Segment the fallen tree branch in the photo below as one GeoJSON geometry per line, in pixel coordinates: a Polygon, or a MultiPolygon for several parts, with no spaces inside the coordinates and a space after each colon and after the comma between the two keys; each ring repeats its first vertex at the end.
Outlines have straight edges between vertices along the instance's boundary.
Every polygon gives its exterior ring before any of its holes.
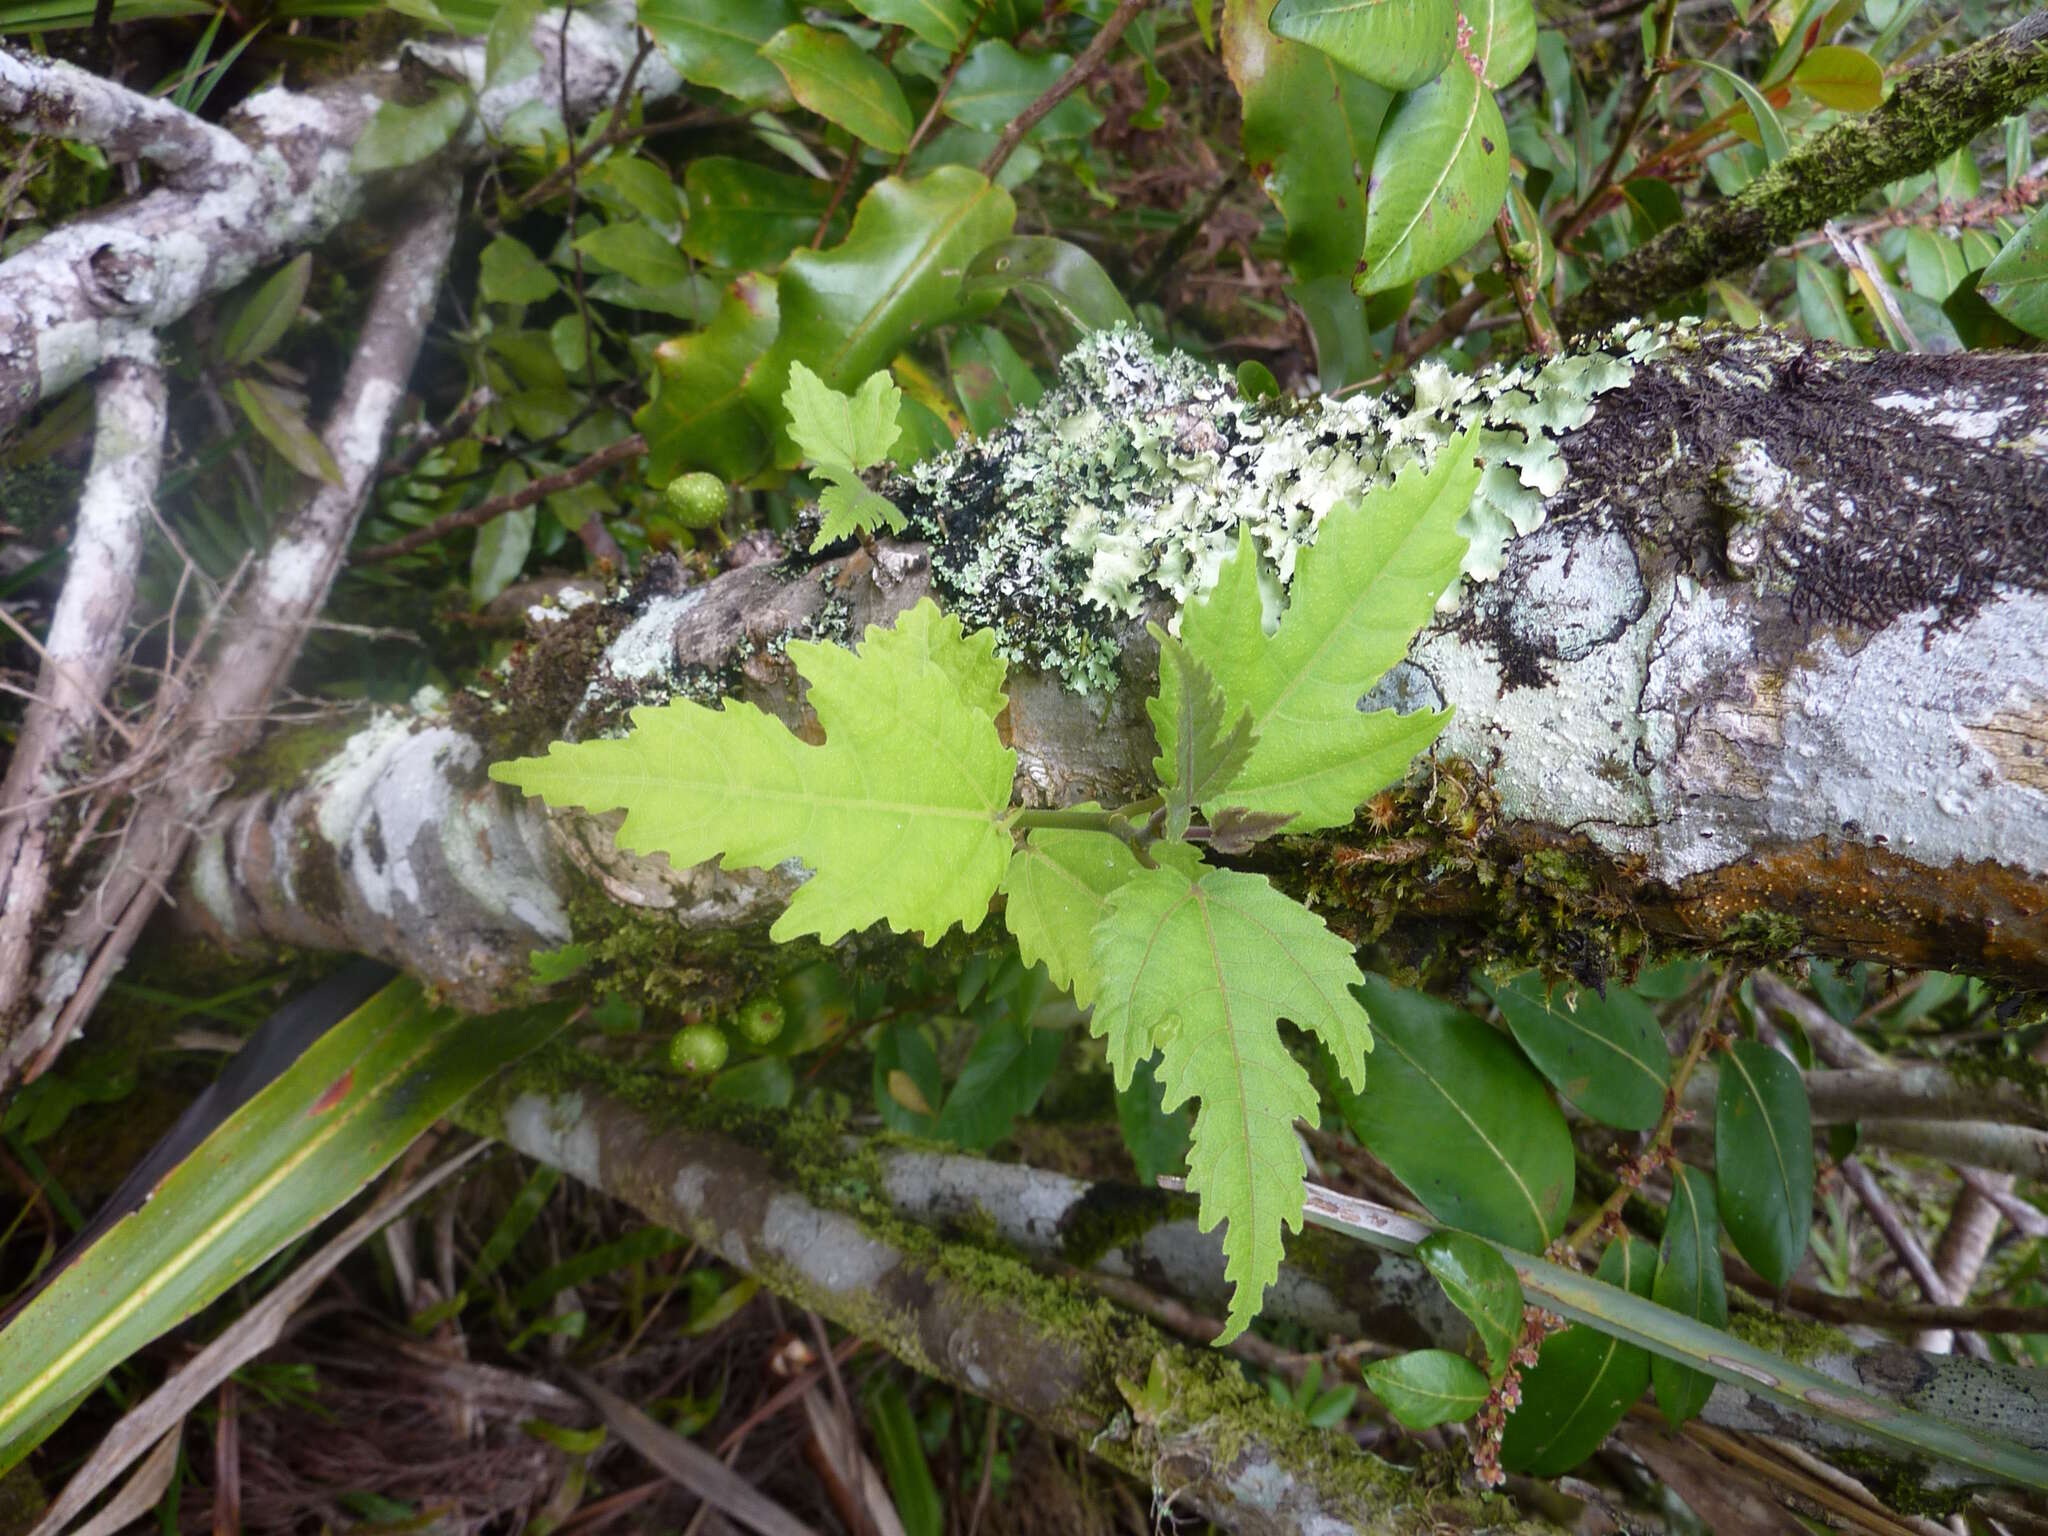
{"type": "MultiPolygon", "coordinates": [[[[76,103],[87,115],[76,130],[51,121],[48,131],[133,148],[144,134],[167,130],[162,152],[194,183],[169,185],[72,221],[0,262],[0,434],[112,357],[133,354],[149,337],[261,269],[314,246],[366,210],[373,191],[385,197],[494,153],[513,114],[538,106],[562,111],[579,124],[612,107],[638,49],[638,31],[631,5],[604,0],[567,17],[555,10],[536,17],[530,36],[543,68],[485,90],[486,40],[407,45],[403,56],[416,67],[458,79],[477,92],[477,111],[431,163],[371,178],[353,169],[350,152],[384,99],[400,87],[398,60],[303,92],[277,87],[257,93],[235,109],[225,129],[213,129],[157,103],[145,114],[129,94],[62,64],[10,54],[0,81],[0,113],[14,100],[17,115],[45,99],[76,103]]],[[[681,80],[659,54],[641,70],[637,86],[649,101],[675,93],[681,80]]]]}
{"type": "Polygon", "coordinates": [[[193,830],[232,775],[232,765],[261,730],[263,714],[321,609],[375,479],[384,444],[436,304],[457,224],[456,187],[445,182],[427,192],[423,206],[387,255],[369,304],[356,351],[322,435],[340,473],[338,483],[320,485],[280,530],[254,572],[211,662],[184,701],[169,701],[177,744],[165,768],[136,808],[114,857],[40,961],[32,1018],[15,1020],[0,1061],[0,1083],[40,1073],[96,1001],[174,876],[193,830]]]}
{"type": "Polygon", "coordinates": [[[1226,1357],[1176,1344],[1150,1325],[1040,1275],[1021,1262],[985,1253],[966,1260],[907,1222],[819,1200],[800,1171],[717,1131],[666,1128],[659,1117],[592,1086],[554,1096],[516,1095],[494,1110],[473,1100],[461,1113],[465,1122],[626,1202],[761,1280],[777,1293],[876,1343],[914,1368],[1031,1419],[1153,1487],[1163,1506],[1190,1508],[1227,1530],[1251,1533],[1360,1529],[1421,1533],[1483,1524],[1488,1530],[1534,1532],[1552,1527],[1514,1518],[1505,1502],[1446,1496],[1439,1485],[1364,1455],[1340,1435],[1308,1429],[1250,1385],[1226,1357]]]}
{"type": "MultiPolygon", "coordinates": [[[[218,939],[342,947],[394,960],[479,1008],[524,981],[527,951],[570,938],[570,893],[591,881],[640,920],[672,924],[679,946],[765,930],[792,888],[789,872],[677,870],[617,851],[608,819],[542,813],[482,782],[487,761],[619,727],[634,706],[728,691],[802,723],[781,642],[794,635],[856,636],[929,592],[971,624],[990,624],[1014,657],[1008,723],[1028,804],[1122,803],[1151,782],[1150,643],[1134,622],[1192,591],[1200,544],[1244,518],[1283,568],[1315,507],[1363,489],[1398,444],[1526,410],[1549,422],[1481,438],[1491,496],[1469,514],[1483,529],[1544,522],[1480,556],[1498,577],[1469,585],[1382,684],[1373,703],[1455,708],[1434,760],[1353,828],[1266,845],[1255,864],[1311,898],[1337,930],[1409,961],[1522,958],[1594,979],[1647,941],[1765,960],[1803,949],[2048,984],[2048,800],[2032,745],[2048,727],[2035,679],[2048,631],[2048,374],[2040,359],[1977,353],[1937,359],[1806,350],[1780,338],[1672,334],[1667,354],[1627,361],[1625,345],[1472,381],[1424,370],[1420,398],[1293,404],[1271,417],[1239,405],[1214,374],[1111,335],[1069,359],[1066,386],[1000,434],[930,463],[899,493],[926,538],[828,559],[761,561],[687,590],[657,572],[611,606],[538,610],[532,642],[487,702],[446,716],[380,716],[303,783],[224,806],[191,873],[192,915],[218,939]],[[1548,381],[1611,369],[1612,385],[1571,415],[1548,381]],[[1110,504],[1129,508],[1131,534],[1084,521],[1110,504]],[[1162,441],[1190,468],[1152,472],[1162,441]]],[[[2040,1165],[2042,1132],[1986,1126],[2012,1169],[2040,1165]]]]}
{"type": "Polygon", "coordinates": [[[1853,211],[1864,198],[1893,181],[1928,170],[2001,119],[2024,109],[2048,88],[2048,16],[2036,12],[2004,32],[1899,77],[1885,102],[1866,115],[1847,117],[1774,164],[1735,196],[1693,215],[1596,273],[1589,284],[1560,307],[1557,319],[1565,334],[1590,333],[1629,315],[1649,314],[1664,301],[1689,292],[1717,275],[1746,270],[1831,217],[1853,211]]]}
{"type": "MultiPolygon", "coordinates": [[[[1058,1272],[1073,1268],[1120,1279],[1142,1278],[1147,1288],[1200,1310],[1220,1312],[1226,1292],[1219,1238],[1197,1231],[1191,1203],[1173,1196],[957,1154],[844,1137],[827,1122],[706,1104],[669,1080],[622,1073],[566,1052],[513,1075],[495,1104],[471,1103],[464,1122],[634,1204],[653,1218],[733,1255],[771,1286],[867,1335],[926,1370],[891,1334],[855,1323],[815,1301],[816,1275],[785,1275],[786,1254],[764,1255],[755,1232],[770,1199],[757,1183],[763,1165],[802,1189],[804,1215],[776,1219],[777,1231],[801,1232],[823,1220],[819,1208],[868,1223],[876,1210],[957,1244],[1016,1255],[1058,1272]]],[[[1265,1315],[1335,1340],[1367,1339],[1394,1347],[1467,1348],[1470,1328],[1419,1262],[1310,1229],[1289,1240],[1287,1261],[1265,1299],[1265,1315]]],[[[2048,1378],[1890,1346],[1860,1349],[1840,1334],[1820,1344],[1811,1333],[1802,1338],[1801,1363],[1844,1386],[1885,1394],[1918,1411],[1994,1426],[2047,1425],[2048,1378]]],[[[1768,1430],[1823,1449],[1855,1446],[1891,1462],[1897,1455],[1827,1419],[1792,1414],[1779,1402],[1723,1383],[1706,1406],[1706,1421],[1725,1427],[1768,1430]]],[[[2048,1444],[2038,1431],[2018,1435],[2029,1444],[2048,1444]]]]}
{"type": "Polygon", "coordinates": [[[249,170],[250,150],[240,139],[161,98],[144,95],[64,61],[33,56],[0,45],[0,123],[18,132],[51,137],[99,147],[114,161],[144,160],[158,167],[172,185],[189,191],[215,187],[249,170]]]}
{"type": "MultiPolygon", "coordinates": [[[[2037,1128],[2048,1126],[2048,1107],[2027,1083],[1932,1063],[1911,1063],[1877,1067],[1809,1071],[1803,1076],[1814,1123],[1823,1125],[1844,1124],[1871,1119],[1908,1120],[1970,1120],[2037,1128]]],[[[1717,1072],[1710,1066],[1685,1086],[1686,1108],[1711,1114],[1717,1090],[1717,1072]]]]}
{"type": "Polygon", "coordinates": [[[34,941],[59,857],[52,838],[61,825],[62,799],[78,774],[125,648],[141,559],[160,474],[168,405],[165,377],[154,361],[122,359],[108,364],[97,384],[94,443],[68,551],[67,574],[45,639],[36,695],[25,712],[0,791],[0,1017],[11,1017],[20,1008],[34,972],[34,941]]]}

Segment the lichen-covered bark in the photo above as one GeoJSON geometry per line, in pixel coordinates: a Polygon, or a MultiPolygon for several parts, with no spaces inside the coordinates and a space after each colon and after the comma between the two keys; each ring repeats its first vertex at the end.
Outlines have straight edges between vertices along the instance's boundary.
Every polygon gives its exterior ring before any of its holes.
{"type": "MultiPolygon", "coordinates": [[[[1065,1353],[1086,1326],[1103,1358],[1098,1379],[1142,1380],[1150,1363],[1132,1336],[1138,1325],[1087,1301],[1050,1309],[1030,1299],[1046,1283],[1011,1260],[1129,1279],[1214,1314],[1227,1296],[1219,1235],[1198,1232],[1189,1202],[1161,1193],[939,1151],[846,1136],[831,1122],[706,1103],[684,1084],[615,1070],[570,1052],[557,1052],[502,1084],[497,1104],[465,1110],[471,1124],[704,1242],[783,1293],[831,1314],[926,1371],[958,1381],[1085,1441],[1106,1423],[1087,1373],[1065,1353]],[[1044,1377],[1012,1380],[1019,1330],[1041,1329],[1052,1366],[1044,1377]],[[1007,1315],[1001,1349],[961,1313],[1007,1315]],[[944,1292],[935,1316],[924,1312],[926,1286],[944,1292]],[[918,1265],[919,1279],[903,1279],[902,1263],[918,1265]]],[[[1419,1262],[1310,1228],[1290,1240],[1288,1259],[1264,1300],[1263,1315],[1321,1336],[1467,1351],[1470,1326],[1419,1262]]],[[[2048,1444],[2048,1375],[1893,1346],[1857,1347],[1841,1332],[1807,1322],[1783,1327],[1746,1312],[1738,1320],[1751,1341],[1843,1382],[2028,1445],[2048,1444]]],[[[1896,1453],[1841,1426],[1720,1384],[1704,1410],[1709,1424],[1765,1431],[1817,1448],[1865,1456],[1889,1478],[1931,1488],[1955,1486],[1957,1469],[1904,1465],[1896,1453]]]]}
{"type": "Polygon", "coordinates": [[[1063,389],[1004,431],[922,468],[897,492],[913,516],[907,541],[822,560],[764,559],[692,585],[659,569],[612,603],[535,610],[535,639],[500,687],[439,713],[380,721],[296,785],[238,804],[207,841],[187,905],[221,938],[336,942],[398,960],[481,1006],[523,975],[526,949],[560,942],[573,893],[597,888],[619,911],[699,938],[761,926],[801,872],[676,871],[614,851],[606,820],[541,814],[482,781],[485,760],[620,726],[627,707],[676,695],[748,697],[801,723],[782,646],[793,635],[846,638],[928,593],[997,633],[1013,662],[1009,730],[1020,757],[1019,794],[1037,804],[1128,798],[1145,784],[1154,747],[1141,708],[1153,661],[1140,624],[1203,588],[1244,522],[1283,579],[1321,512],[1468,431],[1488,471],[1468,516],[1470,577],[1376,697],[1456,709],[1437,754],[1367,825],[1263,847],[1258,861],[1318,904],[1336,926],[1402,960],[1534,958],[1598,979],[1654,941],[1769,957],[1799,948],[2048,984],[2048,566],[2048,368],[2036,357],[1983,354],[1935,359],[1808,350],[1781,338],[1683,331],[1630,333],[1556,363],[1471,380],[1423,369],[1411,393],[1379,400],[1248,407],[1219,376],[1113,335],[1075,354],[1063,389]]]}
{"type": "MultiPolygon", "coordinates": [[[[415,180],[491,153],[519,109],[551,108],[579,123],[611,104],[631,67],[638,41],[632,7],[610,0],[577,10],[565,32],[559,10],[537,17],[531,37],[543,66],[484,91],[485,41],[450,46],[408,45],[404,56],[359,76],[300,91],[279,86],[256,93],[230,115],[226,131],[63,64],[0,51],[0,123],[102,145],[114,156],[152,159],[169,173],[168,185],[70,222],[0,262],[0,432],[110,358],[138,353],[195,306],[270,264],[318,244],[380,195],[388,201],[415,180]],[[480,92],[475,113],[432,164],[368,177],[352,167],[353,149],[378,106],[437,77],[455,79],[480,92]]],[[[635,85],[650,100],[672,93],[681,81],[664,58],[644,62],[635,85]]]]}
{"type": "Polygon", "coordinates": [[[1340,1536],[1349,1532],[1533,1531],[1551,1527],[1517,1518],[1510,1505],[1452,1496],[1277,1408],[1225,1359],[1176,1344],[1139,1319],[1042,1276],[1017,1260],[939,1243],[929,1234],[846,1200],[817,1199],[768,1152],[719,1132],[666,1127],[659,1112],[590,1083],[556,1091],[514,1092],[496,1108],[465,1111],[473,1126],[630,1204],[803,1305],[864,1336],[918,1369],[1044,1425],[1151,1485],[1164,1505],[1189,1509],[1243,1536],[1340,1536]]]}
{"type": "Polygon", "coordinates": [[[1603,270],[1559,309],[1559,322],[1567,332],[1592,332],[1630,315],[1643,315],[1721,274],[1745,271],[1794,239],[1855,208],[1867,196],[1894,181],[1924,172],[2048,90],[2048,14],[2037,13],[1992,38],[1901,76],[1886,101],[1870,113],[1848,117],[1790,153],[1735,196],[1686,219],[1603,270]]]}

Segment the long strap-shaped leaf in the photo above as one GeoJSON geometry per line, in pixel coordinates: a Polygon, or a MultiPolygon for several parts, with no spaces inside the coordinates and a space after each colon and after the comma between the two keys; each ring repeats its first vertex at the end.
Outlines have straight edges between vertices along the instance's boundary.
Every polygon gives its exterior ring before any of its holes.
{"type": "MultiPolygon", "coordinates": [[[[1601,1281],[1495,1243],[1515,1270],[1530,1302],[1800,1413],[1832,1422],[1875,1440],[2019,1486],[2048,1490],[2048,1454],[1978,1428],[1959,1426],[1904,1407],[1892,1400],[1756,1348],[1738,1338],[1601,1281]]],[[[1387,1251],[1408,1255],[1437,1227],[1385,1207],[1310,1184],[1303,1213],[1312,1222],[1387,1251]]]]}
{"type": "Polygon", "coordinates": [[[27,1304],[0,1335],[0,1469],[18,1462],[109,1369],[240,1281],[265,1259],[351,1198],[437,1118],[496,1071],[557,1032],[568,1010],[556,1007],[470,1019],[429,1005],[417,983],[401,979],[382,989],[313,1043],[292,1065],[224,1121],[164,1178],[146,1204],[120,1220],[27,1304]]]}

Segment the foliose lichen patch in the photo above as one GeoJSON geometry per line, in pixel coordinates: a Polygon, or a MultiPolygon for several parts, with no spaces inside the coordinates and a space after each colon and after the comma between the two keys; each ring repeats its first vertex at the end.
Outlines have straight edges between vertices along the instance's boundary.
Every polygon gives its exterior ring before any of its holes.
{"type": "Polygon", "coordinates": [[[1207,591],[1245,528],[1266,562],[1273,607],[1325,514],[1413,467],[1426,467],[1444,444],[1469,427],[1485,471],[1460,527],[1471,541],[1463,571],[1475,581],[1498,575],[1506,542],[1543,524],[1545,502],[1562,487],[1568,469],[1557,442],[1589,421],[1598,395],[1627,385],[1639,365],[1668,351],[1688,328],[1628,325],[1582,351],[1469,376],[1426,362],[1402,388],[1371,398],[1245,401],[1224,369],[1158,350],[1138,331],[1125,327],[1091,336],[1063,362],[1059,386],[993,436],[917,466],[900,496],[917,534],[932,541],[935,583],[966,624],[994,628],[1004,657],[1051,671],[1078,692],[1112,687],[1125,624],[1163,597],[1178,607],[1207,591]]]}

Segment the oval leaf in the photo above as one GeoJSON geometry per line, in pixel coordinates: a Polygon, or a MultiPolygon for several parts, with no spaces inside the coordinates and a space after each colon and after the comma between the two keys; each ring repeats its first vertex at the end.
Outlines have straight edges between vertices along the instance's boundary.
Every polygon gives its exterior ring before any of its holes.
{"type": "Polygon", "coordinates": [[[1484,1348],[1493,1381],[1503,1378],[1522,1333],[1524,1301],[1521,1285],[1511,1266],[1493,1246],[1462,1232],[1441,1231],[1430,1234],[1417,1248],[1417,1256],[1438,1280],[1448,1297],[1471,1322],[1484,1348]]]}
{"type": "Polygon", "coordinates": [[[1472,30],[1467,49],[1485,84],[1497,90],[1517,79],[1535,57],[1537,21],[1531,0],[1467,0],[1461,11],[1472,30]]]}
{"type": "Polygon", "coordinates": [[[1723,1059],[1720,1069],[1716,1109],[1716,1159],[1719,1216],[1738,1252],[1776,1287],[1788,1283],[1806,1249],[1811,1222],[1814,1176],[1811,1112],[1804,1080],[1796,1066],[1779,1052],[1756,1041],[1738,1041],[1723,1059]]]}
{"type": "Polygon", "coordinates": [[[780,70],[797,102],[869,145],[888,154],[901,154],[909,145],[914,122],[906,99],[892,71],[844,35],[799,23],[785,28],[761,46],[761,54],[780,70]]]}
{"type": "Polygon", "coordinates": [[[1442,1350],[1421,1350],[1374,1362],[1363,1369],[1367,1384],[1397,1421],[1414,1430],[1470,1418],[1485,1402],[1490,1392],[1489,1382],[1474,1364],[1460,1355],[1442,1350]]]}
{"type": "Polygon", "coordinates": [[[1566,1123],[1539,1079],[1505,1038],[1459,1009],[1368,975],[1362,992],[1378,1041],[1364,1093],[1338,1093],[1347,1122],[1368,1148],[1397,1174],[1431,1214],[1448,1223],[1521,1249],[1538,1251],[1562,1231],[1573,1183],[1573,1151],[1566,1123]]]}
{"type": "Polygon", "coordinates": [[[779,71],[759,55],[758,49],[782,28],[798,20],[798,9],[792,0],[639,0],[638,19],[685,81],[723,91],[754,107],[787,101],[788,90],[779,71]]]}
{"type": "Polygon", "coordinates": [[[2030,335],[2048,337],[2048,208],[2036,213],[1980,272],[1977,293],[2000,314],[2030,335]]]}
{"type": "MultiPolygon", "coordinates": [[[[947,117],[982,132],[1001,132],[1066,75],[1073,62],[1067,55],[1026,53],[999,39],[979,43],[965,60],[941,106],[947,117]]],[[[1062,100],[1031,132],[1032,139],[1072,138],[1092,133],[1102,120],[1101,113],[1080,90],[1062,100]]]]}
{"type": "Polygon", "coordinates": [[[1110,329],[1119,324],[1135,324],[1131,310],[1095,257],[1066,241],[1044,236],[1006,238],[986,248],[970,263],[961,281],[962,298],[1021,290],[1047,302],[1082,333],[1110,329]]]}
{"type": "Polygon", "coordinates": [[[231,390],[239,406],[258,433],[295,469],[306,476],[338,486],[343,482],[341,472],[328,449],[311,427],[299,407],[276,388],[255,378],[237,378],[231,382],[231,390]]]}
{"type": "MultiPolygon", "coordinates": [[[[1649,1384],[1651,1357],[1646,1350],[1579,1323],[1545,1339],[1536,1365],[1522,1376],[1522,1402],[1507,1422],[1501,1450],[1504,1467],[1548,1478],[1568,1472],[1594,1453],[1649,1384]]],[[[1626,1234],[1608,1247],[1597,1270],[1597,1278],[1641,1297],[1650,1295],[1656,1254],[1646,1242],[1626,1234]]]]}
{"type": "Polygon", "coordinates": [[[787,174],[727,156],[700,156],[689,162],[684,183],[690,212],[681,244],[692,257],[714,266],[737,270],[775,267],[813,236],[830,200],[830,184],[810,177],[787,174]]]}
{"type": "Polygon", "coordinates": [[[1656,1125],[1662,1114],[1670,1073],[1669,1052],[1653,1011],[1628,989],[1610,985],[1605,999],[1589,990],[1580,990],[1574,1005],[1549,995],[1541,976],[1531,971],[1509,983],[1485,986],[1524,1052],[1564,1097],[1594,1118],[1621,1129],[1646,1130],[1656,1125]]]}
{"type": "MultiPolygon", "coordinates": [[[[1723,1268],[1719,1250],[1713,1178],[1701,1171],[1681,1164],[1673,1164],[1674,1188],[1651,1295],[1657,1304],[1716,1328],[1726,1328],[1728,1315],[1723,1268]]],[[[1657,1401],[1674,1427],[1700,1413],[1715,1383],[1705,1372],[1659,1355],[1651,1362],[1651,1378],[1657,1401]]]]}
{"type": "Polygon", "coordinates": [[[1455,55],[1457,12],[1450,0],[1278,0],[1268,23],[1274,34],[1316,48],[1365,79],[1391,89],[1403,90],[1420,86],[1444,71],[1455,55]]]}
{"type": "Polygon", "coordinates": [[[1462,64],[1395,101],[1375,149],[1368,194],[1364,255],[1354,281],[1359,293],[1375,293],[1429,275],[1464,252],[1489,229],[1507,194],[1510,160],[1506,130],[1494,95],[1462,64]]]}
{"type": "Polygon", "coordinates": [[[270,276],[240,308],[222,334],[219,349],[221,362],[228,368],[243,368],[265,355],[285,334],[304,300],[312,267],[311,253],[302,253],[270,276]]]}
{"type": "Polygon", "coordinates": [[[1841,45],[1823,45],[1808,52],[1791,75],[1793,85],[1825,106],[1846,112],[1858,113],[1870,111],[1883,102],[1883,67],[1869,54],[1860,49],[1841,45]]]}

